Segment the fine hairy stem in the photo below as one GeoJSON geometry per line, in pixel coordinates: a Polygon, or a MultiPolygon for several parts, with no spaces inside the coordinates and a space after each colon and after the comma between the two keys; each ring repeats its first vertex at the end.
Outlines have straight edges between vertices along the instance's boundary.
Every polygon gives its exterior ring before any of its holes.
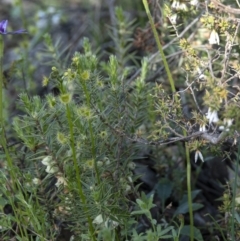
{"type": "MultiPolygon", "coordinates": [[[[90,136],[92,145],[92,154],[94,161],[94,167],[97,179],[98,184],[100,184],[100,176],[99,174],[97,165],[96,160],[96,149],[94,136],[92,124],[92,120],[90,119],[88,120],[90,136]]],[[[83,89],[86,96],[86,100],[88,108],[90,109],[91,107],[90,99],[90,95],[87,89],[86,83],[83,80],[83,89]]]]}
{"type": "MultiPolygon", "coordinates": [[[[67,117],[69,126],[70,134],[70,143],[72,151],[73,160],[74,164],[74,168],[76,172],[76,176],[79,194],[80,197],[83,203],[85,214],[89,213],[88,210],[85,196],[83,192],[83,189],[81,181],[81,173],[77,162],[77,158],[75,144],[74,134],[72,118],[71,111],[69,104],[66,105],[67,117]]],[[[88,222],[91,235],[92,236],[92,240],[96,241],[94,234],[94,230],[91,219],[88,214],[87,216],[88,222]]]]}

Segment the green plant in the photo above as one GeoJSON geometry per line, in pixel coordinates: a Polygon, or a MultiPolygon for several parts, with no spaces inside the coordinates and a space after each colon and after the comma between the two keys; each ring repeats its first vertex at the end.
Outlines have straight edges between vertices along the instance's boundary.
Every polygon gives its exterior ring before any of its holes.
{"type": "MultiPolygon", "coordinates": [[[[20,240],[55,240],[60,236],[63,228],[71,231],[71,240],[179,240],[181,236],[188,236],[192,240],[203,240],[199,227],[194,227],[193,213],[204,207],[197,199],[200,191],[195,189],[191,169],[191,152],[196,160],[206,161],[205,151],[212,149],[219,150],[215,145],[229,140],[233,143],[238,138],[239,114],[238,91],[234,95],[229,88],[231,81],[239,76],[238,63],[231,54],[237,35],[238,26],[233,21],[219,15],[215,5],[205,6],[209,11],[203,16],[199,13],[192,1],[185,3],[176,1],[164,6],[163,17],[172,23],[172,28],[181,49],[177,67],[169,65],[166,47],[159,40],[160,32],[155,22],[158,16],[152,18],[148,4],[144,0],[144,5],[161,55],[159,62],[163,61],[169,81],[165,81],[165,76],[148,80],[149,75],[155,74],[154,65],[159,67],[158,62],[153,62],[153,56],[143,56],[140,61],[134,52],[130,53],[132,37],[136,22],[126,19],[122,8],[115,8],[116,23],[109,29],[112,38],[111,55],[105,54],[97,55],[87,38],[82,38],[82,52],[76,52],[70,60],[64,54],[67,47],[61,52],[60,41],[54,43],[49,33],[44,35],[46,50],[41,56],[47,56],[51,69],[51,74],[43,76],[43,85],[48,90],[55,90],[40,96],[24,92],[19,95],[19,108],[22,112],[13,117],[13,126],[4,123],[1,115],[1,158],[6,160],[0,173],[1,191],[0,205],[3,215],[1,221],[1,239],[8,240],[14,237],[20,240]],[[209,30],[210,35],[209,44],[220,44],[219,32],[227,36],[224,54],[215,49],[201,49],[192,44],[191,39],[183,36],[189,22],[197,14],[201,15],[194,23],[209,30]],[[136,181],[146,174],[136,176],[134,172],[139,159],[149,153],[156,159],[156,166],[151,166],[157,173],[157,180],[148,194],[141,193],[141,184],[136,185],[136,181]],[[173,194],[178,204],[170,218],[166,214],[172,207],[173,194]],[[14,134],[4,133],[5,125],[14,129],[14,134]],[[146,228],[142,230],[141,219],[147,222],[146,228]],[[224,66],[220,77],[217,76],[223,62],[224,66]],[[189,215],[189,225],[183,219],[189,215]],[[233,75],[229,75],[228,70],[234,70],[233,75]],[[180,17],[182,25],[176,25],[180,17]],[[153,210],[157,210],[157,216],[153,216],[153,210]],[[209,111],[205,117],[204,108],[209,111]],[[224,112],[218,117],[219,111],[224,112]]],[[[226,224],[231,228],[231,232],[214,222],[224,239],[230,234],[233,241],[237,236],[235,231],[239,225],[238,208],[236,202],[238,180],[233,185],[233,202],[229,193],[225,193],[220,211],[233,215],[226,224]]],[[[16,63],[27,68],[26,51],[23,58],[16,63]]],[[[1,88],[3,86],[2,69],[0,69],[1,88]]],[[[169,44],[174,52],[178,48],[169,44]]],[[[199,39],[198,33],[189,27],[199,39]]],[[[29,81],[30,71],[26,69],[29,81]]],[[[4,108],[1,103],[1,114],[4,108]]],[[[160,6],[156,0],[156,7],[160,6]]]]}

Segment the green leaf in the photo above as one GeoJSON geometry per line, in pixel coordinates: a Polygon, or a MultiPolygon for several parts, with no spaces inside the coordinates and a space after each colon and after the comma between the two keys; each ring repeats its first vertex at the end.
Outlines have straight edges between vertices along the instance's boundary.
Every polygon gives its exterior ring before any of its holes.
{"type": "MultiPolygon", "coordinates": [[[[195,190],[191,192],[191,197],[193,201],[197,195],[202,191],[200,190],[195,190]]],[[[180,202],[180,205],[186,202],[188,202],[188,196],[186,195],[184,195],[180,202]]]]}
{"type": "Polygon", "coordinates": [[[145,214],[148,212],[144,210],[137,210],[139,211],[135,211],[131,212],[131,215],[140,215],[145,214]]]}
{"type": "MultiPolygon", "coordinates": [[[[189,206],[187,202],[184,203],[178,207],[174,214],[175,217],[178,214],[185,214],[189,212],[189,206]]],[[[192,203],[192,207],[193,211],[194,211],[198,210],[204,206],[203,204],[197,203],[192,203]]]]}
{"type": "Polygon", "coordinates": [[[236,211],[234,214],[235,218],[240,225],[240,216],[236,211]]]}
{"type": "MultiPolygon", "coordinates": [[[[200,230],[195,227],[194,228],[194,239],[198,241],[203,241],[203,238],[201,233],[200,230]]],[[[190,237],[190,225],[187,225],[183,227],[180,233],[183,235],[190,237]]]]}
{"type": "Polygon", "coordinates": [[[168,227],[166,227],[166,228],[162,230],[161,228],[163,228],[159,225],[158,224],[157,231],[159,233],[158,236],[161,237],[172,230],[174,228],[172,226],[168,227]]]}
{"type": "Polygon", "coordinates": [[[172,192],[173,187],[173,183],[168,179],[165,178],[158,182],[158,183],[155,187],[156,192],[158,196],[164,204],[164,202],[165,202],[167,198],[169,198],[172,192]]]}

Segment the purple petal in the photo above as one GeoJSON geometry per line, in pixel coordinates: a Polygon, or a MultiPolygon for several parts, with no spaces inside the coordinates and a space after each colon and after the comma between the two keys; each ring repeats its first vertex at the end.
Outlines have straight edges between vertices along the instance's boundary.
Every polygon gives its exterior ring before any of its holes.
{"type": "Polygon", "coordinates": [[[0,22],[0,34],[6,34],[7,32],[6,31],[8,23],[8,20],[4,20],[0,22]]]}
{"type": "Polygon", "coordinates": [[[27,33],[27,31],[23,29],[19,29],[21,30],[18,30],[10,32],[6,32],[5,34],[18,34],[27,33]]]}

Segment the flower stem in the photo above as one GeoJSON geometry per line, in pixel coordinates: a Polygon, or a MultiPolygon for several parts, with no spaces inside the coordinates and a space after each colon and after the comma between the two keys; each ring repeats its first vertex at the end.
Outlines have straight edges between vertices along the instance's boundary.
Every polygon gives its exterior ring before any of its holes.
{"type": "MultiPolygon", "coordinates": [[[[188,200],[189,211],[190,225],[190,240],[193,241],[194,239],[194,231],[193,226],[194,228],[193,215],[192,203],[191,188],[191,164],[190,160],[189,149],[187,145],[187,143],[185,143],[186,158],[187,162],[187,182],[188,200]]],[[[186,132],[184,130],[184,136],[186,136],[186,132]]]]}
{"type": "Polygon", "coordinates": [[[92,240],[96,240],[94,233],[94,228],[92,224],[92,221],[89,215],[88,214],[89,212],[87,206],[87,202],[84,194],[82,185],[81,180],[81,172],[78,165],[77,160],[76,150],[75,146],[75,142],[73,126],[71,111],[69,104],[66,105],[67,116],[70,132],[70,144],[71,146],[73,159],[75,171],[76,171],[76,176],[78,188],[78,190],[80,198],[81,199],[83,204],[84,210],[87,215],[88,222],[90,231],[92,238],[92,240]]]}
{"type": "Polygon", "coordinates": [[[174,83],[169,66],[168,64],[160,41],[159,38],[154,22],[150,12],[147,0],[143,0],[143,5],[144,3],[145,10],[149,19],[150,23],[154,36],[155,40],[157,44],[157,46],[161,56],[169,81],[171,88],[173,94],[174,92],[175,94],[176,90],[174,83]]]}
{"type": "MultiPolygon", "coordinates": [[[[92,155],[94,162],[94,168],[96,175],[98,184],[100,185],[100,177],[96,161],[96,148],[94,136],[92,125],[92,120],[90,119],[88,120],[90,136],[92,145],[92,155]]],[[[88,92],[86,84],[83,80],[83,89],[86,96],[86,99],[89,110],[91,108],[90,97],[89,90],[88,92]]]]}
{"type": "MultiPolygon", "coordinates": [[[[3,64],[3,52],[4,46],[3,37],[4,36],[0,35],[0,127],[2,130],[3,126],[3,66],[2,68],[3,64]]],[[[2,134],[2,131],[1,132],[2,134]]]]}
{"type": "Polygon", "coordinates": [[[238,146],[238,151],[236,160],[235,175],[233,187],[232,205],[232,209],[231,226],[231,236],[232,240],[235,240],[235,234],[236,232],[234,224],[235,218],[235,205],[236,207],[235,202],[237,189],[238,181],[238,172],[239,168],[240,152],[240,143],[238,146]]]}

